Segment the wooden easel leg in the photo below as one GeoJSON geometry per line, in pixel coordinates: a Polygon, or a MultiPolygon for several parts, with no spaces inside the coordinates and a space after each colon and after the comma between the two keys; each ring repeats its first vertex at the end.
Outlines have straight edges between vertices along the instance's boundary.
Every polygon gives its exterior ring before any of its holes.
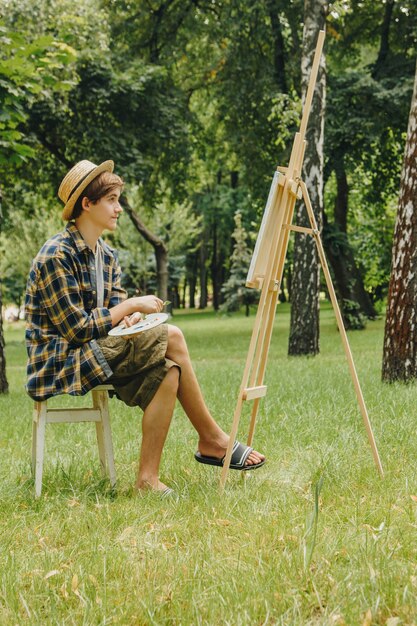
{"type": "MultiPolygon", "coordinates": [[[[289,238],[289,231],[281,228],[278,239],[277,254],[274,259],[273,270],[273,275],[277,286],[275,292],[270,292],[266,307],[267,311],[266,316],[267,322],[264,328],[263,341],[261,348],[255,355],[254,361],[257,365],[256,372],[256,379],[250,383],[258,386],[263,385],[264,378],[272,335],[278,299],[278,295],[282,279],[289,238]]],[[[252,446],[260,400],[256,397],[252,408],[247,445],[252,446]]],[[[288,197],[284,219],[284,223],[292,213],[294,208],[295,198],[288,197]]]]}
{"type": "MultiPolygon", "coordinates": [[[[287,194],[284,213],[276,225],[275,238],[278,243],[273,257],[266,273],[251,340],[239,396],[233,420],[229,443],[223,466],[220,483],[220,489],[222,493],[228,475],[233,445],[235,441],[244,401],[244,389],[248,386],[262,386],[265,372],[275,316],[279,286],[282,277],[289,237],[289,232],[282,229],[282,223],[292,214],[296,198],[287,194]],[[277,285],[273,289],[273,284],[277,285]]],[[[252,445],[260,399],[255,398],[252,410],[247,445],[252,445]]],[[[297,151],[303,148],[297,145],[297,151]]]]}
{"type": "Polygon", "coordinates": [[[250,446],[252,445],[255,430],[257,414],[258,412],[260,399],[256,398],[253,403],[249,431],[247,441],[247,445],[250,446]]]}
{"type": "Polygon", "coordinates": [[[230,435],[229,443],[226,454],[222,470],[220,482],[220,491],[222,494],[226,482],[230,466],[231,459],[233,446],[235,441],[238,429],[241,414],[243,406],[243,390],[241,390],[239,396],[234,415],[230,435]]]}
{"type": "MultiPolygon", "coordinates": [[[[263,345],[256,361],[257,365],[256,378],[252,384],[259,386],[263,385],[263,384],[268,356],[272,335],[278,296],[277,295],[278,292],[271,292],[268,311],[268,320],[263,337],[263,345]]],[[[248,446],[252,445],[254,435],[260,400],[260,398],[254,398],[247,441],[248,446]]]]}
{"type": "Polygon", "coordinates": [[[318,72],[325,33],[320,30],[304,105],[300,131],[295,136],[288,167],[277,169],[285,174],[284,179],[278,179],[278,185],[271,187],[274,197],[268,197],[266,218],[267,222],[262,221],[261,232],[265,233],[258,241],[255,250],[255,263],[248,272],[251,276],[249,283],[253,283],[252,278],[263,279],[263,286],[241,386],[233,420],[229,443],[224,461],[219,490],[223,492],[230,465],[233,445],[236,437],[244,400],[254,400],[248,438],[248,445],[252,444],[259,404],[259,398],[266,394],[266,390],[263,381],[272,333],[277,297],[277,288],[281,282],[286,254],[296,198],[298,194],[297,180],[301,172],[306,143],[305,134],[318,72]],[[262,243],[258,250],[258,242],[262,243]]]}
{"type": "Polygon", "coordinates": [[[356,395],[367,433],[369,442],[371,446],[374,461],[381,477],[385,476],[383,470],[369,417],[367,411],[359,381],[353,359],[344,324],[333,285],[324,250],[309,196],[307,188],[304,182],[300,181],[300,186],[302,191],[305,204],[310,221],[322,268],[333,307],[336,319],[346,356],[356,395]]]}

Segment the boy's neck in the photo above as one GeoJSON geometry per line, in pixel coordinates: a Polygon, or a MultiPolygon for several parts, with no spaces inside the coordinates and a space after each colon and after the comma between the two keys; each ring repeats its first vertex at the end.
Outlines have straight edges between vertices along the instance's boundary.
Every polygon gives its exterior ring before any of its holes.
{"type": "Polygon", "coordinates": [[[75,220],[75,224],[78,230],[86,243],[91,250],[95,253],[97,242],[103,231],[98,230],[96,226],[87,220],[82,220],[81,216],[75,220]]]}

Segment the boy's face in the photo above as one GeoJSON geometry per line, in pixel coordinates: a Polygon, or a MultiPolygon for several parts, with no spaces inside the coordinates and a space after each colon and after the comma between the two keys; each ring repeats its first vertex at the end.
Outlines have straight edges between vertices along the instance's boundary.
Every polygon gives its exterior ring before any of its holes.
{"type": "Polygon", "coordinates": [[[95,203],[91,202],[87,198],[83,198],[83,208],[88,214],[91,221],[101,232],[105,230],[114,231],[117,227],[117,220],[120,214],[123,210],[119,202],[120,194],[120,189],[116,188],[103,197],[95,203]]]}

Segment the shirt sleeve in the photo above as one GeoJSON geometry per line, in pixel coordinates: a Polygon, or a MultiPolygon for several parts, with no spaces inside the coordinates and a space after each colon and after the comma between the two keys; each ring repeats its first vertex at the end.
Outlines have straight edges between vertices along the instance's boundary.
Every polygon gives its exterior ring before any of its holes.
{"type": "Polygon", "coordinates": [[[43,308],[60,335],[70,343],[80,345],[108,334],[112,327],[111,315],[109,309],[104,307],[93,309],[89,315],[85,310],[81,288],[69,259],[62,255],[58,254],[46,260],[39,269],[38,282],[38,290],[43,308]]]}
{"type": "Polygon", "coordinates": [[[125,289],[121,285],[121,276],[122,272],[118,261],[116,256],[115,261],[112,270],[112,291],[111,289],[109,308],[113,307],[127,299],[127,293],[125,289]]]}

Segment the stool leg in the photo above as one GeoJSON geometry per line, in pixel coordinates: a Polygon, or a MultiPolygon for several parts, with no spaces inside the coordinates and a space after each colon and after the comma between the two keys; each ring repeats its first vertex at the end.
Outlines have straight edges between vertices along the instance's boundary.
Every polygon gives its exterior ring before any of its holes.
{"type": "Polygon", "coordinates": [[[32,476],[35,477],[36,459],[36,442],[37,438],[38,416],[37,403],[35,403],[35,407],[33,412],[32,429],[32,447],[31,462],[31,466],[32,476]]]}
{"type": "Polygon", "coordinates": [[[107,469],[111,485],[114,487],[116,483],[116,477],[112,439],[108,403],[108,395],[107,391],[96,391],[92,390],[93,400],[93,407],[99,409],[101,414],[101,422],[96,422],[97,441],[98,443],[101,466],[104,471],[107,469]]]}
{"type": "Polygon", "coordinates": [[[40,497],[42,489],[43,461],[44,459],[45,433],[46,427],[47,401],[42,402],[35,402],[33,425],[32,456],[32,469],[35,479],[35,496],[40,497]]]}
{"type": "Polygon", "coordinates": [[[105,475],[107,474],[107,463],[105,446],[104,441],[104,437],[102,419],[102,412],[100,402],[96,399],[96,395],[101,392],[93,392],[93,406],[100,409],[101,421],[95,423],[98,448],[99,452],[100,465],[102,474],[105,475]]]}

